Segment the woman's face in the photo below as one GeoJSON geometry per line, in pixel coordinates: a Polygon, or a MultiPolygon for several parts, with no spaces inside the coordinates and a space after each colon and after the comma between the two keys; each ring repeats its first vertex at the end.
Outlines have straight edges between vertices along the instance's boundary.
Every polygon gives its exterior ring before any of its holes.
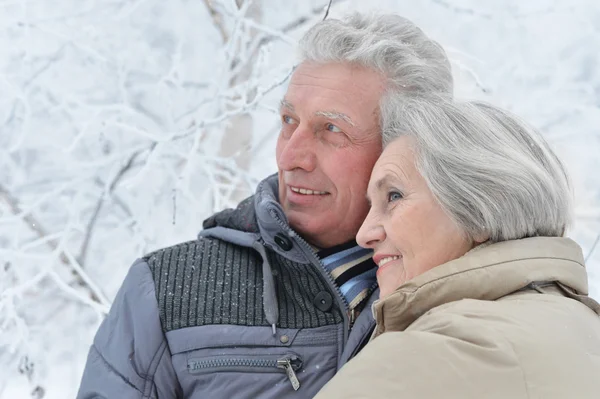
{"type": "Polygon", "coordinates": [[[462,256],[472,248],[473,244],[446,214],[433,196],[424,179],[416,169],[413,151],[414,139],[407,137],[400,137],[388,145],[374,166],[367,191],[367,196],[371,203],[371,208],[357,235],[357,240],[360,245],[374,250],[373,260],[378,264],[377,278],[380,288],[380,297],[384,298],[405,282],[439,265],[462,256]]]}

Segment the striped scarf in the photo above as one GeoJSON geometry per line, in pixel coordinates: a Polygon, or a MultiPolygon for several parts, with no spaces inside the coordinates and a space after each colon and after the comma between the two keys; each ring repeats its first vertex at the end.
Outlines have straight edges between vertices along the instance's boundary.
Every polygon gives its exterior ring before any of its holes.
{"type": "Polygon", "coordinates": [[[363,248],[357,245],[356,241],[350,241],[350,242],[326,249],[319,250],[318,255],[326,269],[334,279],[348,303],[350,310],[355,309],[376,288],[376,273],[377,267],[372,258],[373,250],[363,248]]]}

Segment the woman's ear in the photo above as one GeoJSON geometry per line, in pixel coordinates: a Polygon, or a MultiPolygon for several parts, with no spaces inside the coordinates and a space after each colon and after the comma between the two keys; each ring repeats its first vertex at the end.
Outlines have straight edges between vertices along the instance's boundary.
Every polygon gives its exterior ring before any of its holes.
{"type": "Polygon", "coordinates": [[[486,232],[481,232],[473,237],[473,242],[474,246],[480,245],[481,244],[489,240],[489,234],[485,233],[486,232]]]}

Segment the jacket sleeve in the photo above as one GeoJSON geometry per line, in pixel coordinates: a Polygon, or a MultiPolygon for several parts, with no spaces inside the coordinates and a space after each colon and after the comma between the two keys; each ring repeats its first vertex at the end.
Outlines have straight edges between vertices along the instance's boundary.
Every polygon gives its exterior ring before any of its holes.
{"type": "Polygon", "coordinates": [[[172,365],[170,351],[161,327],[154,283],[150,269],[145,261],[138,260],[130,269],[117,295],[108,315],[99,328],[89,352],[77,399],[140,399],[151,398],[170,399],[180,396],[180,388],[172,365]]]}

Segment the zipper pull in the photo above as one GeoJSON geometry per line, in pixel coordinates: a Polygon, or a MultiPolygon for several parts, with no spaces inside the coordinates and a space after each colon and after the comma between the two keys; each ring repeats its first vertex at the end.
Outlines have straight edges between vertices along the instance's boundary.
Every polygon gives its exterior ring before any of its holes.
{"type": "Polygon", "coordinates": [[[300,383],[294,370],[292,364],[292,359],[288,358],[282,358],[284,359],[279,359],[277,362],[277,367],[285,369],[287,375],[291,383],[294,390],[297,391],[300,387],[300,383]]]}
{"type": "Polygon", "coordinates": [[[356,319],[356,315],[355,308],[354,308],[350,310],[348,315],[349,321],[349,326],[350,330],[352,328],[354,324],[356,319]]]}

